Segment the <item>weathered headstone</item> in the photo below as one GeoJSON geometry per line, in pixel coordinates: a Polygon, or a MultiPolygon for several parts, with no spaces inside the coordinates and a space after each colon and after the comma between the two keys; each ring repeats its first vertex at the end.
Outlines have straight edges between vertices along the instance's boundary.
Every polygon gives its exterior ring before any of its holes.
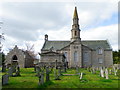
{"type": "Polygon", "coordinates": [[[2,66],[2,72],[6,72],[6,67],[4,63],[2,66]]]}
{"type": "Polygon", "coordinates": [[[83,77],[83,73],[81,71],[80,77],[80,81],[83,77]]]}
{"type": "Polygon", "coordinates": [[[55,69],[57,69],[57,59],[55,62],[55,69]]]}
{"type": "Polygon", "coordinates": [[[58,73],[56,68],[54,71],[55,80],[60,80],[59,76],[60,77],[58,74],[58,73]]]}
{"type": "Polygon", "coordinates": [[[104,70],[101,68],[100,72],[100,76],[103,77],[104,77],[104,70]]]}
{"type": "Polygon", "coordinates": [[[110,79],[108,77],[108,71],[106,67],[105,71],[105,75],[106,79],[110,79]]]}
{"type": "Polygon", "coordinates": [[[48,67],[46,67],[46,82],[50,80],[49,75],[50,72],[48,67]]]}
{"type": "Polygon", "coordinates": [[[11,68],[10,66],[7,72],[9,76],[12,76],[13,74],[12,66],[11,68]]]}
{"type": "Polygon", "coordinates": [[[61,69],[62,68],[58,67],[58,75],[61,76],[62,74],[61,73],[61,69]]]}
{"type": "Polygon", "coordinates": [[[36,71],[37,75],[36,75],[37,77],[40,71],[40,67],[38,66],[36,66],[36,71]]]}
{"type": "Polygon", "coordinates": [[[39,85],[43,85],[44,83],[44,72],[43,70],[40,74],[40,72],[38,73],[39,81],[39,85]]]}
{"type": "Polygon", "coordinates": [[[4,85],[8,84],[9,79],[9,75],[6,74],[2,76],[2,85],[4,85]]]}
{"type": "Polygon", "coordinates": [[[76,72],[78,75],[79,70],[78,66],[76,66],[76,72]]]}
{"type": "Polygon", "coordinates": [[[110,68],[109,70],[109,74],[111,75],[112,74],[112,70],[110,68]]]}

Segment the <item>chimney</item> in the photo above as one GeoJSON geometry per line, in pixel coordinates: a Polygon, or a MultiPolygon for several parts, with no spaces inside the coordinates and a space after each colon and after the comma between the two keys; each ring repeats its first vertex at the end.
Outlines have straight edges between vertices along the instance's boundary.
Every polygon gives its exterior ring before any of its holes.
{"type": "Polygon", "coordinates": [[[45,41],[48,41],[48,36],[49,35],[45,34],[45,41]]]}

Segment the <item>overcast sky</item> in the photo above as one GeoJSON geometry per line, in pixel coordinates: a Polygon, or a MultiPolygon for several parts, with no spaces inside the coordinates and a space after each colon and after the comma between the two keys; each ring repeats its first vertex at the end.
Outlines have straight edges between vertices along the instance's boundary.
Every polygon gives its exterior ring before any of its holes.
{"type": "MultiPolygon", "coordinates": [[[[114,50],[118,50],[118,2],[115,0],[115,3],[111,0],[108,3],[106,0],[101,2],[91,2],[87,0],[84,1],[86,2],[79,2],[76,0],[77,2],[76,3],[72,2],[53,2],[55,1],[49,2],[37,2],[39,1],[33,2],[15,2],[15,0],[11,2],[1,2],[0,5],[0,19],[3,23],[2,28],[0,32],[5,34],[5,41],[3,41],[4,46],[3,48],[6,53],[9,49],[14,47],[16,44],[21,49],[26,49],[25,44],[28,43],[32,45],[32,44],[36,45],[34,46],[36,52],[40,52],[41,47],[42,48],[44,41],[44,35],[48,33],[49,40],[70,40],[71,36],[72,19],[73,17],[74,7],[77,6],[77,8],[79,19],[79,23],[81,31],[81,39],[84,40],[108,40],[114,50]]],[[[35,0],[30,0],[33,1],[35,0]]]]}

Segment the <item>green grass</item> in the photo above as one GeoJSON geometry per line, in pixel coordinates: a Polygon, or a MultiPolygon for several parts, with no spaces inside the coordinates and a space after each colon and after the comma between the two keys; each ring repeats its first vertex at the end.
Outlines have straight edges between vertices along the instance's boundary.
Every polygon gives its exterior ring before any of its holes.
{"type": "MultiPolygon", "coordinates": [[[[9,83],[8,85],[4,85],[3,88],[118,88],[118,77],[113,75],[109,75],[109,79],[107,81],[106,79],[99,76],[99,71],[95,74],[93,74],[84,69],[80,69],[79,72],[82,72],[86,75],[83,75],[83,79],[81,80],[80,81],[79,76],[75,75],[76,76],[61,76],[60,79],[62,80],[54,80],[54,75],[53,71],[50,75],[50,80],[49,82],[45,82],[43,85],[39,86],[38,83],[38,77],[34,75],[36,75],[36,73],[35,73],[33,68],[21,68],[21,76],[17,77],[10,77],[9,79],[9,83]]],[[[76,71],[74,69],[70,69],[65,73],[63,74],[76,74],[76,71]]]]}

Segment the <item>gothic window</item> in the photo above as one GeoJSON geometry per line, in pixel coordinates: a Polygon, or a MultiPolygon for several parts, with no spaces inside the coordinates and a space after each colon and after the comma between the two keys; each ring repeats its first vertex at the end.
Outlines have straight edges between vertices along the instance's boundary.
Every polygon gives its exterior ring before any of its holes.
{"type": "Polygon", "coordinates": [[[78,55],[76,50],[74,53],[74,62],[77,62],[78,60],[78,55]]]}
{"type": "Polygon", "coordinates": [[[102,48],[98,48],[98,54],[102,54],[102,48]]]}
{"type": "Polygon", "coordinates": [[[98,58],[98,61],[100,64],[103,63],[103,59],[102,58],[98,58]]]}
{"type": "Polygon", "coordinates": [[[75,36],[77,36],[77,31],[75,31],[75,36]]]}
{"type": "Polygon", "coordinates": [[[67,61],[67,52],[64,53],[65,57],[65,61],[67,61]]]}
{"type": "Polygon", "coordinates": [[[17,56],[15,54],[12,58],[12,60],[18,60],[17,56]]]}

